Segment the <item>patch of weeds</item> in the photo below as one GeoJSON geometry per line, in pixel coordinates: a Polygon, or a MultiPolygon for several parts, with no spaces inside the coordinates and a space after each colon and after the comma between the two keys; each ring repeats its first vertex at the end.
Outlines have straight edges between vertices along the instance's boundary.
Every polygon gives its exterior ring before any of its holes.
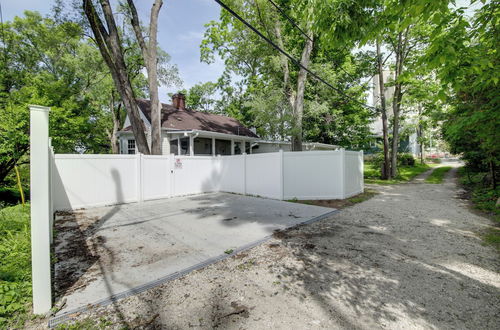
{"type": "Polygon", "coordinates": [[[62,324],[58,325],[55,329],[62,330],[84,330],[101,329],[105,329],[114,324],[109,320],[103,317],[102,316],[99,320],[95,320],[90,318],[86,318],[86,319],[73,322],[69,324],[62,324]]]}
{"type": "Polygon", "coordinates": [[[500,253],[500,229],[498,228],[489,228],[482,236],[482,237],[486,244],[493,245],[500,253]]]}
{"type": "Polygon", "coordinates": [[[245,271],[250,269],[256,264],[255,260],[251,259],[251,260],[245,262],[238,265],[237,268],[242,271],[245,271]]]}
{"type": "Polygon", "coordinates": [[[24,321],[28,319],[27,315],[28,307],[31,301],[31,259],[30,224],[30,208],[28,203],[24,207],[20,205],[4,208],[0,210],[0,317],[0,328],[8,328],[16,326],[21,326],[24,321]]]}
{"type": "Polygon", "coordinates": [[[377,191],[370,189],[364,189],[366,190],[362,193],[355,196],[353,196],[347,199],[348,202],[352,204],[355,204],[363,202],[370,199],[376,195],[377,193],[377,191]]]}
{"type": "Polygon", "coordinates": [[[451,170],[453,168],[450,166],[442,166],[444,167],[439,167],[434,170],[425,180],[426,183],[438,184],[442,183],[447,172],[451,170]]]}
{"type": "Polygon", "coordinates": [[[234,251],[234,249],[228,249],[224,251],[225,254],[229,254],[228,255],[233,253],[234,251]]]}
{"type": "Polygon", "coordinates": [[[472,172],[463,166],[462,168],[458,169],[459,181],[468,192],[467,197],[470,198],[474,208],[483,212],[491,219],[494,221],[494,227],[490,228],[481,235],[485,243],[495,246],[500,252],[500,208],[496,203],[500,196],[500,187],[493,189],[485,180],[488,174],[483,172],[472,172]]]}

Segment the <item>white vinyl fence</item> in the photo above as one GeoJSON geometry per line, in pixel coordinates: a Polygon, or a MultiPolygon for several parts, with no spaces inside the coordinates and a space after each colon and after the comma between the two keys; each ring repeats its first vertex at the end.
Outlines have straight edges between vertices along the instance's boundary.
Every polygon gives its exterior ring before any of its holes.
{"type": "Polygon", "coordinates": [[[282,200],[295,199],[341,199],[363,192],[363,153],[343,150],[332,151],[284,152],[216,157],[121,155],[53,154],[50,144],[48,128],[49,107],[30,106],[31,226],[33,294],[33,309],[35,314],[47,313],[52,306],[51,286],[50,247],[52,236],[53,212],[57,210],[67,210],[142,201],[177,196],[219,191],[258,196],[282,200]]]}
{"type": "Polygon", "coordinates": [[[283,200],[294,199],[341,199],[363,192],[363,157],[361,152],[339,150],[334,151],[282,152],[260,154],[210,157],[170,156],[123,155],[79,155],[55,154],[52,169],[53,204],[54,210],[66,210],[141,201],[202,193],[219,191],[251,195],[283,200]]]}

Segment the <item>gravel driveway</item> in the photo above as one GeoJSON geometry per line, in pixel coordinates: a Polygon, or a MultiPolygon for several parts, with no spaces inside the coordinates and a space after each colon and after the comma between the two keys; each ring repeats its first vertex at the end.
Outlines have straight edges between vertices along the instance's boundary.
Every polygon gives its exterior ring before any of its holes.
{"type": "Polygon", "coordinates": [[[490,221],[469,211],[466,202],[458,198],[460,193],[452,177],[455,171],[451,171],[444,184],[416,183],[371,187],[381,192],[372,199],[342,211],[331,218],[276,234],[273,240],[236,256],[107,307],[77,317],[107,320],[119,328],[125,325],[130,327],[182,329],[189,328],[259,329],[380,328],[403,329],[436,328],[500,329],[500,264],[497,251],[483,244],[477,233],[491,225],[490,221]]]}

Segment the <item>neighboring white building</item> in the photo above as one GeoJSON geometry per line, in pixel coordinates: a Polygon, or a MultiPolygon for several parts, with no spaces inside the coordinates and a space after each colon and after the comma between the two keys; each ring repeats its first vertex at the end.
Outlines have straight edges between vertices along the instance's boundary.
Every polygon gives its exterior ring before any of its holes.
{"type": "MultiPolygon", "coordinates": [[[[407,141],[400,141],[400,145],[404,148],[404,152],[412,153],[416,157],[420,151],[420,146],[417,140],[417,133],[415,129],[409,136],[407,141]]],[[[369,96],[369,102],[375,107],[380,107],[380,97],[379,76],[377,73],[372,80],[372,87],[369,96]]],[[[385,86],[385,92],[386,108],[388,120],[388,126],[393,116],[392,103],[395,88],[394,86],[385,86]]],[[[383,135],[381,115],[378,115],[370,125],[370,130],[375,139],[382,139],[383,135]]],[[[418,119],[416,113],[413,109],[404,109],[407,120],[406,124],[410,124],[416,127],[417,121],[418,119]]],[[[383,71],[384,81],[384,85],[385,85],[394,80],[393,73],[388,70],[383,71]]],[[[404,128],[405,122],[401,122],[400,131],[404,128]]]]}
{"type": "MultiPolygon", "coordinates": [[[[162,104],[161,132],[162,154],[166,155],[170,154],[181,155],[200,156],[231,155],[270,152],[275,152],[280,150],[291,151],[291,143],[282,141],[267,141],[261,140],[254,130],[244,126],[236,119],[230,117],[204,112],[185,109],[185,98],[183,94],[175,94],[172,98],[172,105],[162,104]]],[[[136,154],[136,145],[128,115],[123,128],[119,133],[120,154],[136,154]]],[[[140,115],[145,127],[148,143],[150,143],[151,119],[150,115],[151,109],[149,100],[137,99],[140,115]]],[[[318,143],[303,143],[304,150],[336,150],[336,146],[318,143]]]]}

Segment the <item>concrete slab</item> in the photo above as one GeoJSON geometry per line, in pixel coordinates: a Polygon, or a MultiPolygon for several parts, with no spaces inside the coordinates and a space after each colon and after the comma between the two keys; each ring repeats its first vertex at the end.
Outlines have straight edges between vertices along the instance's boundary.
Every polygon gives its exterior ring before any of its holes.
{"type": "Polygon", "coordinates": [[[56,279],[62,282],[68,276],[78,277],[61,290],[59,299],[66,298],[66,304],[58,315],[137,287],[200,263],[208,259],[223,255],[225,251],[233,250],[264,238],[277,229],[282,229],[304,222],[334,210],[328,208],[225,193],[205,194],[91,209],[80,211],[78,217],[56,219],[56,228],[60,232],[56,241],[56,255],[59,260],[55,267],[56,279]],[[69,251],[75,249],[90,249],[80,254],[69,251]],[[85,256],[88,261],[81,261],[81,255],[85,256]]]}

